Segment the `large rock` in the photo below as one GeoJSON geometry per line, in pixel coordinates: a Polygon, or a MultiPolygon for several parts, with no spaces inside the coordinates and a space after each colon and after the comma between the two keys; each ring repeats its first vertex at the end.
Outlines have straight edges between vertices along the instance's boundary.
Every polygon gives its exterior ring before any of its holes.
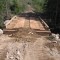
{"type": "Polygon", "coordinates": [[[3,30],[1,28],[0,31],[0,35],[3,34],[3,30]]]}

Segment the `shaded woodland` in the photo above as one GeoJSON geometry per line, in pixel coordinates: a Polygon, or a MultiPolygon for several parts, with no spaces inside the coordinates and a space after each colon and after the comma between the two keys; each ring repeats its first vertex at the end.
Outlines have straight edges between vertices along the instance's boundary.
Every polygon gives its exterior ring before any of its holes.
{"type": "Polygon", "coordinates": [[[48,0],[45,7],[45,12],[47,17],[46,18],[48,22],[49,27],[50,25],[51,30],[56,32],[57,34],[59,32],[60,34],[60,0],[48,0]]]}

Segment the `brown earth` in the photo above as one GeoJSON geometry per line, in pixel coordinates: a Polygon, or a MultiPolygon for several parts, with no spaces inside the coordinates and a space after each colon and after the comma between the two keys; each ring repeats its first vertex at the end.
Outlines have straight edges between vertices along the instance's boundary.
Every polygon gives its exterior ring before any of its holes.
{"type": "Polygon", "coordinates": [[[59,43],[52,42],[57,40],[53,39],[51,39],[49,40],[50,37],[47,37],[49,38],[36,34],[34,30],[28,29],[24,28],[26,29],[22,28],[24,29],[17,29],[19,30],[15,33],[11,35],[3,35],[5,34],[1,35],[0,36],[0,60],[60,60],[60,43],[58,40],[57,42],[59,43]],[[10,36],[12,37],[9,37],[10,36]]]}

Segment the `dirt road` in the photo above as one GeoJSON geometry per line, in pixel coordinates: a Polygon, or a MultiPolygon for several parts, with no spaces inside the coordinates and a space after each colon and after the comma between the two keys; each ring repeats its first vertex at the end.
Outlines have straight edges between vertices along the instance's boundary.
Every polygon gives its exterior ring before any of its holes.
{"type": "Polygon", "coordinates": [[[53,43],[53,40],[50,40],[46,37],[38,35],[33,31],[29,29],[20,29],[20,31],[19,31],[12,35],[14,36],[10,37],[9,38],[10,34],[9,36],[7,35],[2,34],[4,35],[0,35],[0,60],[60,60],[60,51],[59,53],[60,49],[59,46],[60,48],[60,42],[56,43],[53,43]]]}
{"type": "MultiPolygon", "coordinates": [[[[5,36],[6,37],[6,40],[4,40],[3,41],[1,40],[1,42],[0,42],[0,51],[1,53],[0,53],[0,60],[16,60],[17,59],[17,60],[48,60],[46,54],[44,53],[45,51],[44,51],[44,44],[45,42],[44,42],[44,39],[41,37],[41,38],[33,38],[33,39],[36,39],[36,41],[35,42],[32,42],[32,41],[31,42],[27,42],[28,41],[24,42],[24,40],[22,42],[21,41],[20,42],[17,42],[17,41],[16,42],[13,40],[12,39],[10,40],[10,38],[8,38],[8,36],[5,36]],[[7,39],[9,39],[7,40],[7,39]],[[2,49],[2,50],[1,49],[2,49]],[[44,57],[45,56],[45,57],[44,57]]],[[[4,37],[0,39],[4,39],[4,37]]],[[[2,36],[1,36],[2,37],[2,36]]]]}

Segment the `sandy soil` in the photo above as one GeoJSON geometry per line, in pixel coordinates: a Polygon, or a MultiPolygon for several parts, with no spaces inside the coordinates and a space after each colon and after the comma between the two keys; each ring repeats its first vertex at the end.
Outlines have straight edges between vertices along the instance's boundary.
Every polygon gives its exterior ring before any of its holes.
{"type": "Polygon", "coordinates": [[[5,60],[6,55],[7,51],[7,47],[10,42],[11,40],[12,42],[12,38],[11,38],[6,35],[0,35],[0,60],[5,60]]]}
{"type": "Polygon", "coordinates": [[[10,36],[12,36],[13,37],[9,37],[10,35],[3,35],[5,34],[1,35],[0,36],[0,60],[60,60],[60,42],[55,40],[56,39],[48,39],[51,37],[46,37],[39,35],[36,34],[33,30],[27,29],[20,29],[19,31],[15,33],[15,36],[14,34],[10,36]],[[54,42],[55,41],[57,42],[54,42]]]}

